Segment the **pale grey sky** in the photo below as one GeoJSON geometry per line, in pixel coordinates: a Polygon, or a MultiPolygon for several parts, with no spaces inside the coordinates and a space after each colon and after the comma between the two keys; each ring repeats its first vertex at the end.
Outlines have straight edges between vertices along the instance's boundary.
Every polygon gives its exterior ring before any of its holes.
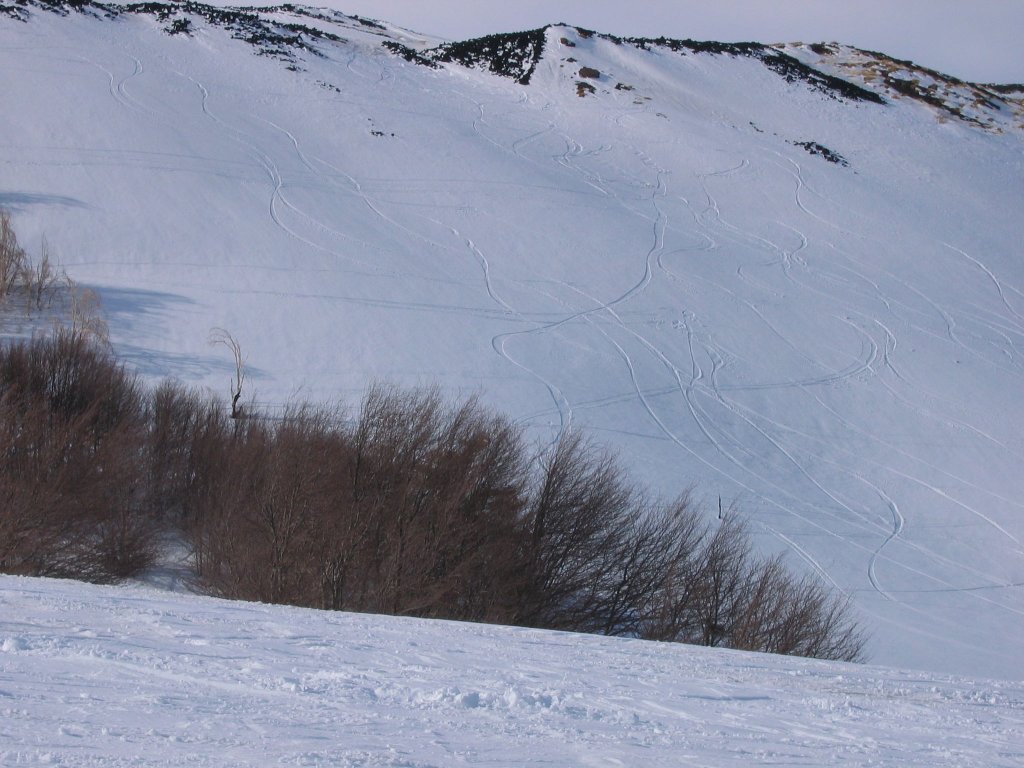
{"type": "Polygon", "coordinates": [[[968,80],[983,82],[1024,82],[1024,0],[736,0],[465,0],[306,0],[312,5],[329,5],[342,11],[384,20],[421,32],[457,40],[495,32],[520,30],[560,21],[623,35],[773,42],[836,40],[908,59],[968,80]]]}

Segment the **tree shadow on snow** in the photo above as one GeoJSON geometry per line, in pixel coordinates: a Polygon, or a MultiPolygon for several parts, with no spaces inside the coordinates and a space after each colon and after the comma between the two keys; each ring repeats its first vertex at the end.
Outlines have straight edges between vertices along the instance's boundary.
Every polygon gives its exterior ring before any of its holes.
{"type": "MultiPolygon", "coordinates": [[[[166,337],[180,319],[196,302],[184,296],[158,291],[93,285],[102,300],[102,311],[115,337],[126,332],[133,337],[166,337]]],[[[233,360],[221,350],[214,348],[204,354],[163,351],[117,340],[115,347],[117,357],[145,377],[178,379],[184,382],[207,379],[211,376],[231,376],[235,373],[233,360]]],[[[246,365],[246,375],[252,379],[259,379],[264,374],[259,369],[246,365]]],[[[205,346],[205,336],[190,345],[193,350],[197,344],[205,346]]]]}

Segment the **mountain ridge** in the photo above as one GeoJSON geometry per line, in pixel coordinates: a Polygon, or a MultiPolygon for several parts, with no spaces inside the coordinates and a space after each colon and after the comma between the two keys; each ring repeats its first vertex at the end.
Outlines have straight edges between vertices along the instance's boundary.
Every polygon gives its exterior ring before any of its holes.
{"type": "MultiPolygon", "coordinates": [[[[389,28],[378,21],[321,8],[290,3],[275,5],[212,5],[191,0],[108,3],[101,0],[16,0],[14,4],[0,4],[0,12],[24,22],[32,9],[63,15],[70,12],[87,13],[113,19],[122,14],[150,15],[162,23],[168,35],[189,35],[193,18],[228,29],[235,38],[253,45],[259,55],[272,56],[298,69],[297,53],[323,56],[317,46],[325,42],[348,43],[343,35],[316,26],[313,22],[344,28],[352,22],[387,39],[380,45],[409,62],[430,67],[453,63],[470,68],[482,65],[491,72],[527,86],[545,51],[545,33],[551,29],[571,30],[586,39],[596,38],[646,51],[655,48],[681,52],[748,57],[759,61],[790,83],[801,82],[828,96],[885,105],[887,98],[908,98],[933,107],[946,119],[954,118],[988,130],[1002,131],[1007,125],[997,117],[1011,113],[1016,128],[1024,129],[1024,85],[974,83],[878,52],[832,43],[767,44],[756,42],[727,43],[663,37],[654,38],[618,36],[560,22],[525,31],[493,34],[467,40],[411,45],[389,34],[389,28]],[[297,21],[285,21],[281,15],[293,16],[297,21]]],[[[580,95],[588,92],[588,84],[582,85],[580,95]]]]}
{"type": "MultiPolygon", "coordinates": [[[[729,43],[662,37],[655,38],[619,36],[559,22],[530,30],[495,34],[416,49],[393,39],[384,42],[385,47],[415,63],[456,63],[470,68],[486,61],[489,71],[527,85],[544,51],[543,33],[550,29],[567,28],[586,38],[597,37],[619,45],[628,44],[645,51],[652,47],[717,55],[743,56],[755,58],[790,82],[803,81],[826,95],[884,104],[886,100],[878,93],[832,73],[814,68],[787,51],[806,47],[802,44],[729,43]],[[526,54],[529,63],[511,61],[517,52],[526,54]]],[[[113,18],[123,13],[153,16],[161,22],[171,22],[163,28],[169,34],[189,34],[190,17],[198,17],[211,24],[231,29],[237,38],[253,44],[261,55],[276,56],[294,64],[295,50],[316,54],[316,41],[347,42],[342,36],[305,23],[290,23],[273,19],[274,14],[291,14],[297,18],[334,24],[352,21],[385,35],[389,29],[379,21],[289,2],[277,5],[211,5],[190,0],[106,3],[101,0],[18,0],[13,4],[0,4],[0,12],[25,22],[31,9],[65,15],[70,12],[91,13],[113,18]]],[[[886,66],[899,65],[945,83],[968,87],[983,101],[982,92],[995,99],[1024,90],[1024,86],[972,83],[882,53],[827,43],[816,43],[805,46],[823,58],[845,49],[872,60],[870,83],[881,77],[890,93],[900,94],[945,108],[951,115],[982,124],[929,95],[926,89],[911,89],[899,86],[903,80],[882,75],[886,66]]],[[[854,65],[841,61],[839,69],[849,76],[854,65]]]]}

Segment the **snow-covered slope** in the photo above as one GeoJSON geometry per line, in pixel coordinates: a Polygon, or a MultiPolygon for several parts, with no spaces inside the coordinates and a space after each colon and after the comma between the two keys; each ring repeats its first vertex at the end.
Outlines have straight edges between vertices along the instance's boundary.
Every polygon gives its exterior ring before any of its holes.
{"type": "Polygon", "coordinates": [[[948,676],[673,645],[486,626],[300,610],[160,593],[140,588],[104,588],[64,582],[0,577],[0,765],[149,766],[327,765],[334,766],[745,766],[753,764],[1010,768],[1024,761],[1024,687],[1019,683],[969,680],[948,676]]]}
{"type": "MultiPolygon", "coordinates": [[[[1024,144],[1010,106],[986,129],[865,77],[857,89],[804,65],[769,48],[614,39],[563,25],[470,46],[448,46],[384,24],[286,6],[253,15],[183,4],[138,6],[116,16],[90,4],[62,15],[19,3],[0,11],[0,205],[11,209],[21,238],[31,244],[45,236],[75,278],[101,293],[116,351],[148,377],[172,376],[226,391],[231,361],[206,342],[211,326],[230,329],[249,358],[251,393],[271,411],[292,396],[354,398],[375,378],[482,394],[548,442],[569,426],[585,428],[621,452],[642,480],[668,496],[690,486],[713,507],[720,496],[750,519],[766,550],[790,549],[792,565],[811,567],[853,598],[875,637],[868,651],[876,662],[993,677],[1024,677],[1024,407],[1020,396],[1024,363],[1024,144]]],[[[809,64],[819,55],[793,48],[809,64]]]]}

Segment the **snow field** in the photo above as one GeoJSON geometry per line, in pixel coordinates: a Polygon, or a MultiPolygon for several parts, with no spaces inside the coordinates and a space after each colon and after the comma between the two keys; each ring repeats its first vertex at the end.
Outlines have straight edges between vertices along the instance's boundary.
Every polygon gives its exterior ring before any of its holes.
{"type": "Polygon", "coordinates": [[[225,601],[135,587],[100,587],[59,581],[0,577],[0,765],[149,766],[321,765],[342,766],[564,765],[739,766],[754,762],[781,765],[1016,766],[1024,759],[1024,690],[1019,683],[971,680],[943,675],[552,632],[324,612],[225,601]]]}

